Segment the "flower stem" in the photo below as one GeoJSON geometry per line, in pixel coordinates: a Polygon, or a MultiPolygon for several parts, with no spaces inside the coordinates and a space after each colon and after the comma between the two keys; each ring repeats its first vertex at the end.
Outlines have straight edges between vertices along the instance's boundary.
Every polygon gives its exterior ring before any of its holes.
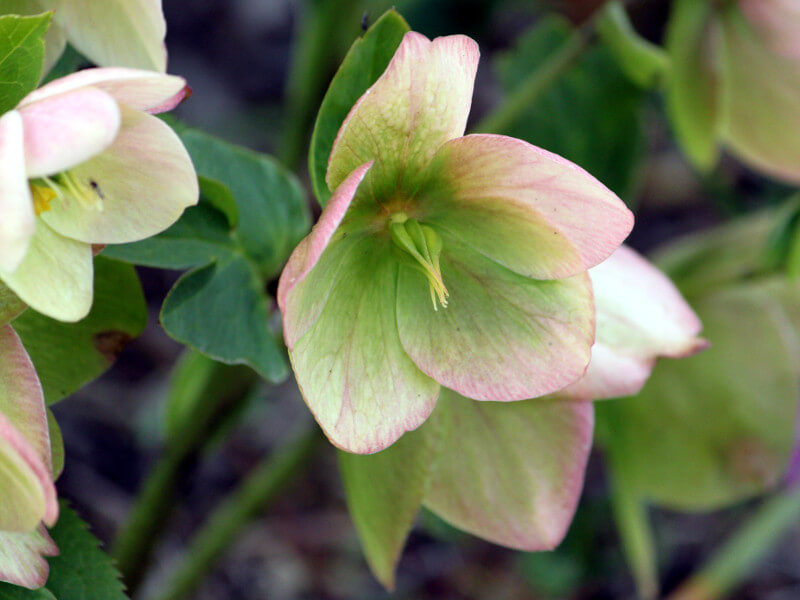
{"type": "Polygon", "coordinates": [[[505,133],[530,107],[565,72],[570,68],[588,46],[594,34],[594,22],[592,21],[577,29],[534,71],[525,79],[518,86],[502,103],[474,126],[474,132],[483,133],[505,133]]]}
{"type": "Polygon", "coordinates": [[[240,530],[255,516],[271,503],[301,470],[301,466],[313,456],[313,452],[321,438],[319,431],[315,426],[307,426],[302,432],[292,438],[260,463],[245,480],[211,516],[205,525],[191,542],[188,554],[183,564],[178,566],[173,576],[157,596],[158,600],[181,600],[188,597],[213,566],[217,560],[235,539],[240,530]]]}
{"type": "Polygon", "coordinates": [[[765,502],[744,526],[716,553],[705,567],[691,577],[669,596],[667,600],[715,600],[723,597],[745,577],[778,539],[787,532],[787,528],[800,519],[800,486],[797,485],[778,494],[765,502]]]}
{"type": "MultiPolygon", "coordinates": [[[[194,371],[190,374],[197,377],[203,377],[203,384],[192,389],[193,398],[184,397],[190,401],[194,401],[191,416],[167,441],[167,445],[147,479],[131,510],[129,518],[117,536],[112,552],[119,570],[130,593],[134,592],[143,578],[152,550],[170,515],[175,503],[175,491],[197,454],[214,432],[219,424],[250,392],[258,381],[258,377],[249,367],[225,365],[205,359],[205,373],[194,371]]],[[[197,363],[193,354],[182,364],[197,363]]],[[[174,377],[173,385],[181,378],[174,377]]]]}

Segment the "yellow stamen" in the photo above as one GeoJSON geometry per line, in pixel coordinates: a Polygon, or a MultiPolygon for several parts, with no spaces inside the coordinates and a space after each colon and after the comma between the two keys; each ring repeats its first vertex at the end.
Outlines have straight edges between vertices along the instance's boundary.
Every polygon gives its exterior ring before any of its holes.
{"type": "Polygon", "coordinates": [[[404,213],[396,213],[390,218],[389,229],[392,239],[410,265],[423,273],[429,282],[430,294],[434,310],[438,310],[438,305],[447,308],[449,293],[443,282],[439,258],[442,250],[442,243],[440,237],[432,228],[419,224],[415,219],[408,219],[404,213]]]}
{"type": "Polygon", "coordinates": [[[30,183],[30,189],[36,215],[39,216],[43,213],[51,210],[51,201],[57,197],[57,193],[52,188],[30,183]]]}

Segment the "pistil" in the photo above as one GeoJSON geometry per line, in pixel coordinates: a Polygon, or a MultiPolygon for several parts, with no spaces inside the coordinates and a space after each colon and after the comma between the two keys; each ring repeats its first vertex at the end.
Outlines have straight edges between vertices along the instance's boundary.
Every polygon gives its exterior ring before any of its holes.
{"type": "Polygon", "coordinates": [[[399,212],[392,215],[389,222],[389,230],[393,241],[409,265],[422,272],[428,280],[431,299],[434,310],[438,310],[438,305],[447,308],[449,294],[442,278],[440,263],[440,256],[442,249],[442,242],[440,236],[430,226],[422,225],[414,219],[409,219],[405,213],[399,212]]]}

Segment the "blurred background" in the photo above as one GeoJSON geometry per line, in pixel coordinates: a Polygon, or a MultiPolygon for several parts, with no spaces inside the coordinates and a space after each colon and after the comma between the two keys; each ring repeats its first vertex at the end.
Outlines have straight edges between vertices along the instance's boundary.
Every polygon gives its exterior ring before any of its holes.
{"type": "MultiPolygon", "coordinates": [[[[308,133],[328,81],[357,34],[391,5],[387,2],[343,2],[336,18],[339,29],[324,36],[325,74],[315,79],[287,83],[294,59],[308,41],[302,34],[314,26],[314,3],[309,0],[163,0],[168,24],[169,71],[187,77],[194,95],[175,112],[182,121],[231,141],[278,157],[308,184],[306,162],[308,138],[289,139],[287,123],[304,123],[308,133]],[[292,104],[293,85],[310,85],[312,101],[306,105],[292,104]]],[[[591,54],[524,126],[534,131],[535,143],[577,162],[615,190],[636,210],[637,223],[629,244],[646,253],[681,235],[700,230],[788,197],[789,190],[750,171],[726,157],[711,179],[697,176],[676,147],[659,96],[633,87],[604,57],[591,54]]],[[[163,444],[163,408],[171,368],[183,349],[158,327],[158,309],[179,272],[140,269],[151,315],[146,333],[126,348],[110,372],[54,409],[66,441],[66,467],[57,487],[107,544],[129,513],[132,501],[163,444]]],[[[595,456],[590,464],[584,496],[566,542],[554,553],[526,554],[507,550],[458,532],[429,514],[423,514],[399,566],[396,599],[613,599],[634,597],[634,584],[625,563],[609,503],[609,489],[603,460],[595,456]]],[[[199,600],[239,599],[316,600],[390,597],[369,574],[347,511],[332,447],[325,447],[266,514],[249,526],[193,596],[199,600]]],[[[310,416],[292,382],[276,387],[261,386],[240,412],[228,418],[227,433],[182,466],[178,497],[142,590],[156,590],[179,558],[187,540],[217,504],[259,460],[310,416]]],[[[499,102],[524,60],[538,60],[527,34],[548,13],[557,12],[579,25],[601,1],[579,0],[549,3],[530,0],[407,0],[394,3],[412,27],[430,37],[461,32],[478,40],[482,54],[471,119],[477,120],[499,102]]],[[[696,515],[653,509],[662,583],[667,592],[695,570],[741,521],[751,505],[746,502],[727,509],[696,515]]],[[[731,597],[739,599],[784,600],[800,598],[800,522],[770,552],[753,577],[731,597]]],[[[661,42],[670,7],[668,1],[643,0],[630,7],[636,30],[652,41],[661,42]]],[[[319,212],[309,190],[308,205],[319,212]]]]}

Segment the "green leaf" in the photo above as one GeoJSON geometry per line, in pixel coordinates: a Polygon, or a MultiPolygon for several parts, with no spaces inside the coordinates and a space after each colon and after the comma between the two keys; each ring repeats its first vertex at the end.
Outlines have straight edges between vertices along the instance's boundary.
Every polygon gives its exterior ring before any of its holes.
{"type": "Polygon", "coordinates": [[[332,194],[325,181],[328,159],[338,132],[349,111],[366,90],[379,78],[388,65],[403,37],[410,29],[407,23],[393,8],[379,18],[362,37],[354,42],[333,79],[321,105],[312,135],[309,157],[309,172],[315,196],[323,207],[332,194]]]}
{"type": "Polygon", "coordinates": [[[41,380],[47,403],[51,404],[73,393],[87,383],[98,377],[111,366],[125,345],[143,332],[147,317],[146,305],[137,274],[132,266],[98,256],[95,260],[94,304],[88,316],[78,323],[61,323],[30,310],[23,313],[13,323],[31,357],[41,380]]]}
{"type": "Polygon", "coordinates": [[[281,381],[288,372],[282,345],[269,328],[271,301],[264,292],[264,282],[255,265],[241,254],[232,254],[183,275],[168,294],[161,311],[161,322],[167,332],[177,340],[216,360],[231,364],[243,363],[249,365],[270,381],[281,381]]]}
{"type": "Polygon", "coordinates": [[[49,559],[50,573],[46,587],[59,600],[127,600],[119,575],[111,560],[100,548],[100,543],[90,532],[87,525],[80,519],[76,513],[62,502],[59,520],[50,533],[60,550],[60,555],[49,559]]]}
{"type": "Polygon", "coordinates": [[[230,228],[234,228],[238,225],[239,219],[238,207],[233,195],[226,185],[214,179],[201,176],[199,178],[201,197],[226,217],[230,228]]]}
{"type": "Polygon", "coordinates": [[[11,110],[30,92],[35,88],[41,77],[44,61],[44,36],[49,26],[52,13],[46,13],[41,15],[27,17],[14,15],[0,16],[0,115],[11,110]]]}
{"type": "Polygon", "coordinates": [[[759,494],[778,483],[795,443],[800,377],[800,281],[778,276],[733,284],[695,299],[694,308],[704,324],[703,336],[711,342],[711,348],[690,358],[659,363],[648,383],[637,397],[598,403],[598,428],[607,432],[600,441],[613,452],[615,471],[621,473],[633,493],[659,505],[682,510],[710,510],[759,494]]]}
{"type": "Polygon", "coordinates": [[[616,60],[623,71],[633,83],[643,88],[651,88],[656,86],[660,81],[661,76],[667,71],[669,64],[669,59],[663,49],[639,36],[633,27],[623,4],[617,0],[608,3],[599,11],[597,21],[597,30],[600,37],[616,60]]]}
{"type": "MultiPolygon", "coordinates": [[[[179,133],[191,155],[197,171],[201,177],[213,179],[226,186],[234,197],[238,210],[237,238],[242,248],[259,266],[260,271],[268,278],[279,273],[290,253],[306,234],[310,226],[310,215],[302,187],[298,180],[270,157],[228,143],[197,130],[183,129],[179,133]]],[[[229,221],[231,216],[230,209],[222,209],[229,221]]],[[[218,196],[210,202],[220,208],[218,196]]]]}
{"type": "Polygon", "coordinates": [[[390,447],[378,453],[367,455],[360,455],[339,451],[339,465],[350,513],[361,541],[368,564],[378,580],[388,589],[393,589],[396,568],[408,535],[419,511],[427,488],[438,444],[438,439],[436,423],[430,419],[420,428],[406,434],[390,447]]]}
{"type": "Polygon", "coordinates": [[[0,281],[0,326],[8,323],[25,310],[26,305],[6,286],[0,281]]]}
{"type": "Polygon", "coordinates": [[[31,590],[5,583],[0,583],[0,600],[57,600],[53,594],[45,588],[37,590],[31,590]]]}
{"type": "MultiPolygon", "coordinates": [[[[532,104],[527,112],[506,133],[556,153],[578,164],[623,198],[631,196],[644,148],[643,112],[645,96],[642,90],[630,82],[606,48],[598,47],[587,50],[570,69],[532,104]]],[[[545,19],[521,38],[514,49],[501,56],[496,63],[499,76],[504,87],[510,93],[553,52],[563,45],[571,31],[571,26],[562,18],[552,16],[545,19]]]]}

